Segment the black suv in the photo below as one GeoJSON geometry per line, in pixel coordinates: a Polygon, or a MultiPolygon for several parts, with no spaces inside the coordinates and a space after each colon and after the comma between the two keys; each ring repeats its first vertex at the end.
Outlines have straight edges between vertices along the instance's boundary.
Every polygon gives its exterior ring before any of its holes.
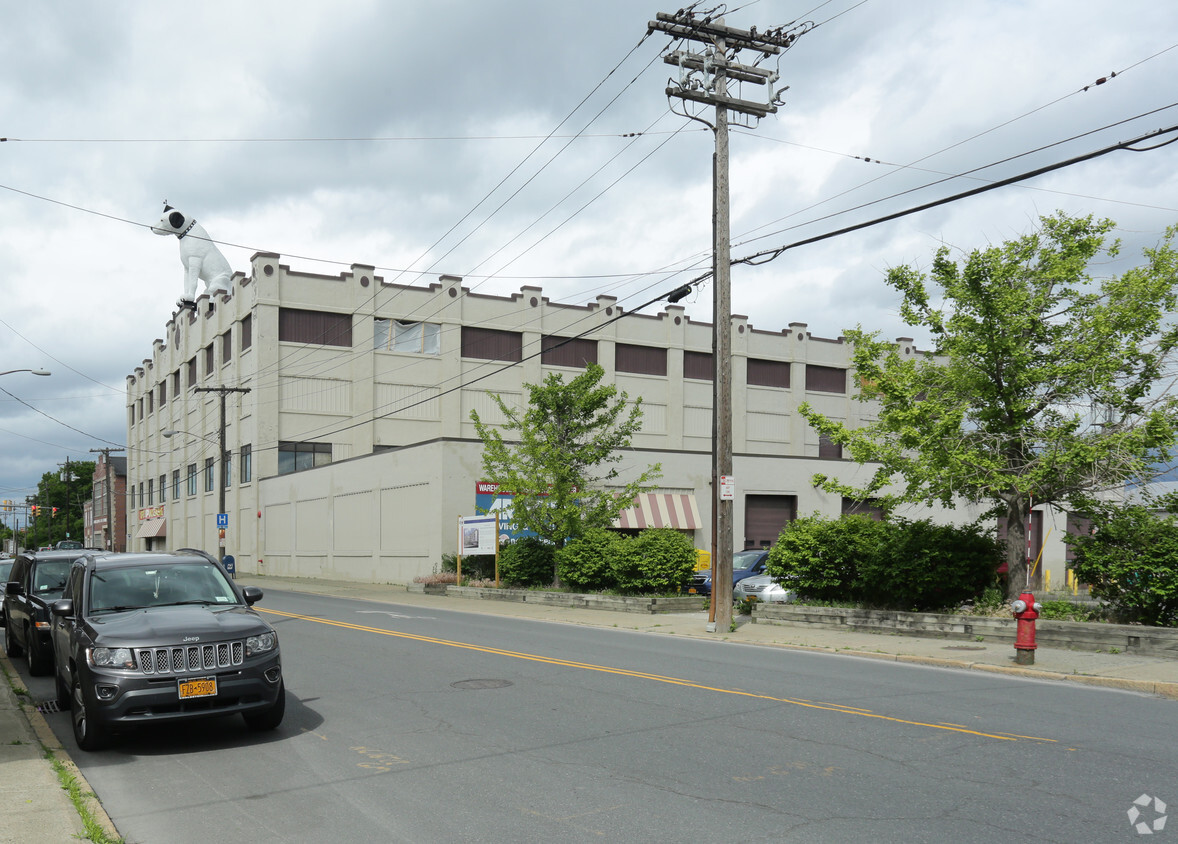
{"type": "Polygon", "coordinates": [[[250,586],[239,589],[216,562],[195,553],[87,554],[72,565],[63,597],[52,606],[58,700],[69,703],[75,739],[83,751],[99,750],[108,743],[112,732],[139,725],[241,713],[250,729],[272,730],[281,723],[286,705],[277,633],[251,606],[262,597],[262,589],[250,586]]]}
{"type": "Polygon", "coordinates": [[[71,564],[84,552],[76,550],[30,551],[19,554],[15,560],[4,589],[3,612],[5,619],[5,650],[10,657],[19,657],[27,653],[30,673],[34,675],[47,675],[52,671],[53,653],[50,635],[50,617],[49,604],[61,598],[71,564]]]}

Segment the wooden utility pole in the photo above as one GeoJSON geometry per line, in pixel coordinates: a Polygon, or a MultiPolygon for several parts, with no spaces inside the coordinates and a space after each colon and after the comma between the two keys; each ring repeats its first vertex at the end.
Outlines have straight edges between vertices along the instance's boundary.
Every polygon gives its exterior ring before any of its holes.
{"type": "MultiPolygon", "coordinates": [[[[250,388],[220,386],[222,387],[194,387],[194,393],[213,392],[220,394],[219,450],[220,478],[218,494],[218,514],[226,513],[226,489],[228,482],[226,451],[226,396],[230,393],[238,393],[245,394],[251,392],[250,388]]],[[[218,560],[223,563],[225,554],[225,546],[219,535],[218,548],[218,560]]]]}
{"type": "Polygon", "coordinates": [[[671,14],[660,13],[648,25],[648,32],[661,31],[676,39],[704,44],[703,54],[674,49],[664,56],[664,62],[680,68],[679,81],[666,89],[667,96],[683,100],[684,116],[704,123],[714,130],[715,144],[713,167],[713,324],[713,460],[712,483],[713,519],[711,606],[707,631],[727,632],[732,624],[733,563],[734,541],[733,512],[735,480],[733,474],[732,437],[731,282],[728,124],[730,111],[754,121],[776,112],[781,91],[773,89],[779,73],[755,65],[771,56],[778,56],[813,25],[807,24],[761,32],[726,27],[722,18],[699,15],[690,8],[671,14]],[[764,102],[730,97],[727,83],[769,86],[764,102]],[[686,110],[691,103],[715,107],[714,123],[686,110]],[[736,61],[743,50],[752,50],[759,54],[751,66],[736,61]]]}

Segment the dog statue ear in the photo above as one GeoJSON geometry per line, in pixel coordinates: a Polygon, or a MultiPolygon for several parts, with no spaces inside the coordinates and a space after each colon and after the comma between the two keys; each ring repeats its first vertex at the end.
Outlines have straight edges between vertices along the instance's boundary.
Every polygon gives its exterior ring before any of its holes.
{"type": "Polygon", "coordinates": [[[179,230],[184,225],[185,219],[184,215],[177,211],[173,211],[168,218],[169,224],[175,229],[179,230]]]}

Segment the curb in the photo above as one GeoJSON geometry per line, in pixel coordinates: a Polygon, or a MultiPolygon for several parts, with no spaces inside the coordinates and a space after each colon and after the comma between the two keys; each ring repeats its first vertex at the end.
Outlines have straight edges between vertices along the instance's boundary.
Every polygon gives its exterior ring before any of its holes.
{"type": "Polygon", "coordinates": [[[32,703],[28,701],[29,691],[7,655],[0,648],[0,658],[5,664],[11,679],[12,688],[19,693],[23,691],[23,695],[18,694],[18,707],[44,749],[53,759],[61,763],[70,775],[76,780],[87,809],[95,823],[99,825],[111,840],[122,840],[113,822],[103,807],[95,792],[43,716],[32,703]]]}

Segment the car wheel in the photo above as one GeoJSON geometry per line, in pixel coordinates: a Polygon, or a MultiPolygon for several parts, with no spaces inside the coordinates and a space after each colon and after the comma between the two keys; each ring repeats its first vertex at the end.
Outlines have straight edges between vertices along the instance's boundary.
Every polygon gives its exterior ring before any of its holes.
{"type": "Polygon", "coordinates": [[[19,657],[23,655],[23,650],[15,641],[13,634],[13,625],[9,624],[5,626],[5,648],[6,654],[10,657],[19,657]]]}
{"type": "Polygon", "coordinates": [[[52,661],[44,649],[44,645],[39,644],[39,638],[35,632],[26,628],[26,642],[28,650],[28,662],[30,674],[34,676],[43,676],[48,674],[52,667],[52,661]]]}
{"type": "Polygon", "coordinates": [[[276,701],[270,708],[256,713],[243,713],[243,718],[248,728],[255,731],[261,731],[272,730],[278,727],[282,721],[284,716],[286,699],[284,683],[280,681],[278,695],[276,701]]]}
{"type": "Polygon", "coordinates": [[[80,749],[84,751],[97,751],[105,747],[109,741],[109,731],[93,717],[85,699],[79,679],[75,671],[75,675],[70,693],[70,706],[72,726],[75,739],[80,749]]]}

